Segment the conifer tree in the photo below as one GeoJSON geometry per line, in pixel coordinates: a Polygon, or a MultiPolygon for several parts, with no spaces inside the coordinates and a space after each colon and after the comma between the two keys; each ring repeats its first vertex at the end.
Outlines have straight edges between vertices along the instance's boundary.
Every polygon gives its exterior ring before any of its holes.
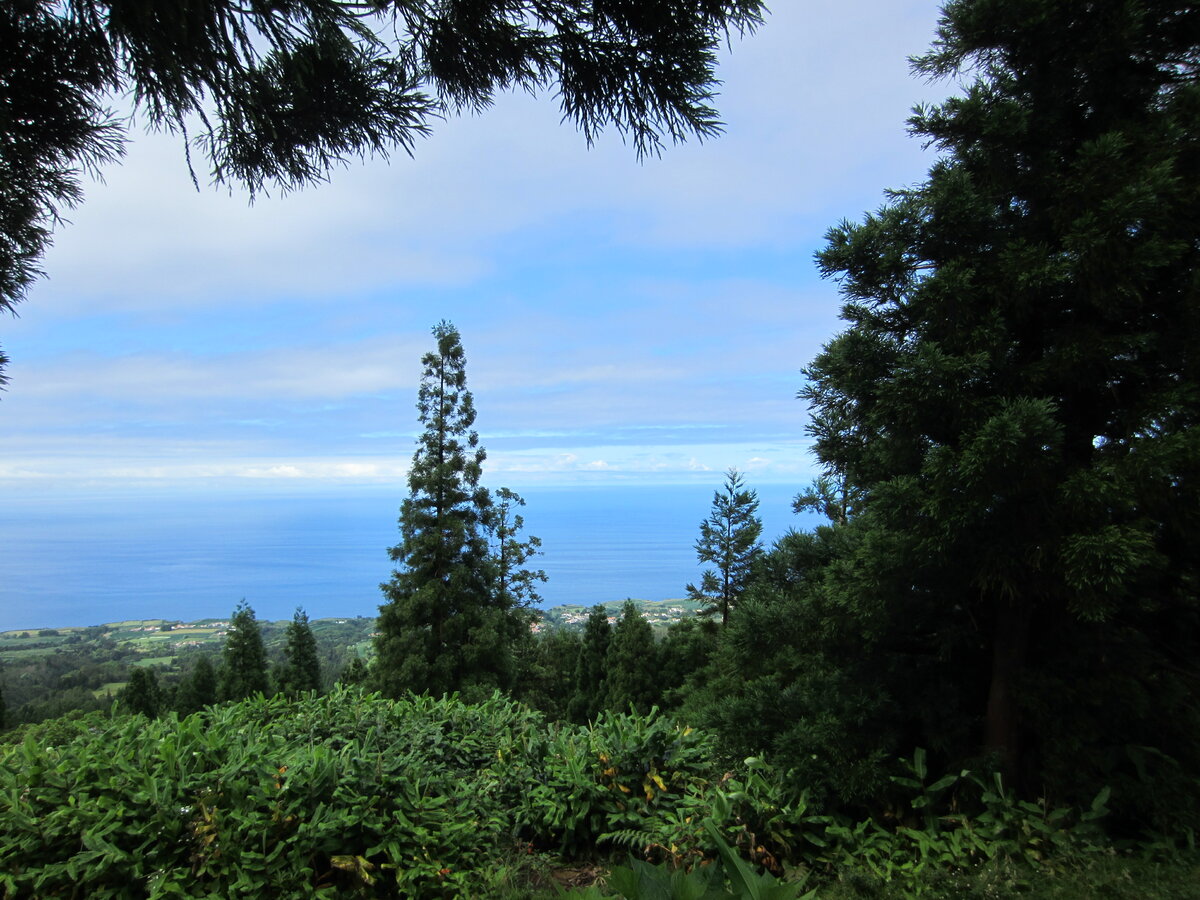
{"type": "Polygon", "coordinates": [[[190,671],[181,681],[176,691],[175,710],[182,716],[191,714],[217,702],[217,676],[208,654],[203,654],[196,659],[190,671]]]}
{"type": "Polygon", "coordinates": [[[370,679],[370,672],[369,668],[363,659],[356,655],[346,664],[338,678],[339,683],[345,685],[366,685],[370,679]]]}
{"type": "Polygon", "coordinates": [[[466,386],[465,356],[457,329],[444,320],[433,329],[437,349],[425,355],[417,405],[419,422],[423,427],[409,472],[410,493],[400,508],[401,542],[388,552],[398,566],[389,582],[381,586],[388,601],[380,607],[376,669],[378,685],[390,696],[406,690],[435,694],[470,689],[476,693],[511,686],[514,674],[511,645],[524,622],[513,614],[513,596],[498,591],[485,528],[492,510],[489,492],[479,484],[485,453],[472,426],[475,418],[472,395],[466,386]]]}
{"type": "Polygon", "coordinates": [[[552,721],[569,719],[569,705],[575,694],[575,677],[582,637],[574,631],[560,628],[534,635],[527,641],[518,643],[519,676],[515,697],[528,705],[540,710],[552,721]]]}
{"type": "Polygon", "coordinates": [[[689,583],[686,587],[690,599],[703,601],[708,604],[701,612],[706,615],[720,614],[722,627],[728,625],[729,613],[748,584],[754,561],[762,551],[758,541],[762,531],[762,520],[757,517],[758,501],[756,492],[745,488],[740,474],[735,468],[727,471],[724,488],[714,493],[711,515],[700,526],[700,536],[695,545],[698,561],[715,564],[716,570],[705,570],[699,587],[689,583]]]}
{"type": "Polygon", "coordinates": [[[122,706],[131,713],[144,715],[150,718],[158,717],[162,700],[162,693],[154,670],[144,666],[136,666],[131,670],[128,683],[119,698],[122,706]]]}
{"type": "Polygon", "coordinates": [[[231,619],[224,648],[219,693],[221,700],[238,700],[260,693],[266,694],[269,690],[268,665],[260,629],[253,610],[244,599],[237,606],[231,619]]]}
{"type": "Polygon", "coordinates": [[[659,664],[653,632],[649,623],[631,600],[626,600],[622,610],[622,614],[613,631],[606,657],[606,668],[604,706],[616,712],[628,712],[631,707],[639,713],[646,714],[659,700],[660,694],[658,686],[659,664]]]}
{"type": "Polygon", "coordinates": [[[612,637],[612,629],[608,620],[608,612],[604,605],[598,604],[591,608],[586,622],[575,668],[573,695],[568,706],[570,720],[582,725],[594,719],[604,707],[607,656],[612,637]]]}
{"type": "Polygon", "coordinates": [[[688,616],[669,626],[663,639],[657,648],[659,662],[656,677],[656,686],[661,695],[661,705],[665,708],[677,708],[684,705],[688,698],[710,680],[708,668],[717,645],[721,629],[713,619],[688,616]]]}
{"type": "Polygon", "coordinates": [[[312,632],[307,615],[301,607],[296,609],[292,622],[287,626],[285,653],[286,660],[283,675],[283,689],[290,693],[300,693],[320,690],[321,684],[320,665],[316,640],[312,632]]]}
{"type": "Polygon", "coordinates": [[[852,489],[854,513],[799,548],[804,559],[829,553],[824,570],[797,567],[788,581],[797,605],[784,623],[766,602],[740,650],[750,664],[778,641],[779,626],[804,619],[830,650],[822,659],[802,645],[778,655],[803,668],[789,693],[842,710],[811,720],[833,722],[857,758],[895,756],[918,744],[966,758],[983,748],[997,754],[1040,791],[1047,784],[1078,799],[1112,781],[1114,760],[1141,741],[1164,753],[1196,782],[1200,629],[1196,546],[1200,543],[1200,381],[1199,228],[1200,188],[1200,10],[1168,0],[1085,5],[1069,0],[957,0],[946,5],[936,44],[916,65],[927,76],[972,78],[963,95],[916,113],[910,125],[940,152],[925,184],[893,193],[882,211],[832,229],[819,266],[841,282],[847,327],[810,366],[801,396],[814,406],[815,451],[830,477],[852,489]],[[868,708],[873,734],[849,718],[868,708]]]}

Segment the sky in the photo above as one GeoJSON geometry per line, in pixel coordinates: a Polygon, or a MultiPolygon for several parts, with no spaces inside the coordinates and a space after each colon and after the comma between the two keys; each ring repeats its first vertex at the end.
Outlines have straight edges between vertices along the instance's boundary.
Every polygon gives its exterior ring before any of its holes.
{"type": "Polygon", "coordinates": [[[40,280],[14,318],[0,318],[0,344],[11,358],[8,390],[0,395],[0,490],[9,496],[134,491],[147,486],[245,491],[387,489],[403,483],[418,427],[414,403],[432,326],[448,318],[461,332],[490,486],[717,482],[733,466],[753,484],[806,484],[815,470],[806,439],[801,370],[839,329],[837,284],[820,279],[812,259],[829,227],[880,207],[886,190],[920,183],[933,160],[904,124],[914,104],[936,101],[953,88],[911,76],[908,57],[925,51],[934,36],[938,6],[929,0],[780,0],[759,32],[733,41],[720,66],[722,137],[668,147],[660,157],[642,160],[612,132],[591,147],[562,117],[553,96],[505,95],[487,112],[440,122],[410,157],[370,160],[333,172],[330,183],[249,204],[241,191],[191,184],[180,137],[136,131],[124,162],[107,168],[57,233],[40,280]]]}

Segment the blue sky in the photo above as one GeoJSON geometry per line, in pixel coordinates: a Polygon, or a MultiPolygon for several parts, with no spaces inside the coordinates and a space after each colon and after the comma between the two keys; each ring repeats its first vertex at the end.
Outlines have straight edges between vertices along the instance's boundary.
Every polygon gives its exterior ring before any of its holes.
{"type": "Polygon", "coordinates": [[[108,168],[58,234],[44,265],[48,275],[0,330],[12,384],[0,400],[0,490],[30,492],[215,485],[242,490],[400,484],[413,449],[416,389],[432,326],[445,317],[461,330],[491,485],[712,482],[729,466],[745,470],[751,483],[806,483],[811,476],[799,371],[838,329],[838,287],[818,278],[812,259],[830,225],[881,205],[884,190],[919,182],[933,159],[904,129],[911,107],[948,91],[910,76],[907,58],[930,44],[938,15],[935,3],[880,0],[781,2],[758,34],[734,42],[721,67],[722,138],[676,146],[643,163],[612,133],[591,148],[561,119],[553,97],[506,96],[483,115],[445,121],[407,157],[353,164],[322,186],[249,204],[241,193],[192,186],[178,137],[138,134],[122,164],[108,168]]]}

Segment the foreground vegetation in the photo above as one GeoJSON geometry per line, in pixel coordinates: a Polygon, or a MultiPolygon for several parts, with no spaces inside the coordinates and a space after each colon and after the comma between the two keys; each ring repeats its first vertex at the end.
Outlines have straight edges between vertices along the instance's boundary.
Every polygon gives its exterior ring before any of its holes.
{"type": "Polygon", "coordinates": [[[5,898],[66,896],[515,897],[554,893],[555,873],[578,872],[582,862],[606,877],[579,896],[647,896],[673,882],[678,897],[703,884],[711,896],[888,896],[910,893],[986,896],[1035,886],[1064,889],[1084,872],[1122,894],[1129,870],[1143,878],[1153,870],[1165,888],[1198,871],[1187,856],[1165,846],[1141,848],[1132,871],[1101,832],[1105,796],[1079,811],[1017,800],[996,775],[966,773],[932,781],[919,753],[896,786],[908,802],[890,817],[858,820],[820,813],[762,759],[723,767],[710,737],[659,715],[604,714],[592,726],[556,725],[522,705],[498,696],[477,704],[412,696],[396,701],[339,687],[326,696],[254,698],[185,717],[93,716],[43,726],[0,748],[0,887],[5,898]],[[628,854],[657,865],[610,865],[628,854]]]}
{"type": "Polygon", "coordinates": [[[911,127],[941,151],[926,183],[894,194],[877,214],[832,229],[818,265],[843,284],[845,328],[806,370],[815,452],[824,474],[795,503],[825,514],[827,524],[758,548],[754,496],[731,471],[696,548],[715,568],[688,596],[719,620],[685,620],[658,636],[635,606],[590,611],[580,633],[533,634],[537,539],[521,536],[520,497],[481,485],[483,459],[458,331],[440,322],[418,393],[419,436],[369,668],[360,661],[327,697],[308,620],[298,611],[276,672],[251,609],[238,607],[217,667],[190,673],[188,702],[167,710],[145,666],[133,673],[116,711],[22,729],[0,756],[0,882],[7,896],[526,896],[551,887],[554,868],[585,862],[609,874],[582,896],[666,897],[1195,895],[1200,805],[1200,397],[1198,296],[1200,179],[1200,10],[1168,0],[1085,5],[1069,0],[950,0],[934,48],[915,65],[928,76],[968,78],[963,95],[915,114],[911,127]]]}

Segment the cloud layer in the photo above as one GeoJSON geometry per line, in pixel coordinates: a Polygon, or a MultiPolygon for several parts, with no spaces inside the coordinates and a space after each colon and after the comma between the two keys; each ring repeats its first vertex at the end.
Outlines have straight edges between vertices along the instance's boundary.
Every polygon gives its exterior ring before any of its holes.
{"type": "Polygon", "coordinates": [[[413,401],[431,325],[446,317],[461,329],[490,469],[512,481],[707,480],[732,465],[764,481],[802,482],[808,475],[802,406],[794,399],[804,365],[837,328],[837,286],[818,282],[811,259],[829,225],[878,205],[885,189],[919,181],[931,161],[903,132],[908,109],[945,91],[910,78],[906,58],[929,44],[937,15],[934,3],[851,0],[837,4],[782,4],[758,34],[734,43],[721,68],[724,137],[676,147],[642,164],[612,135],[588,150],[580,136],[561,124],[552,98],[507,97],[482,116],[447,121],[408,158],[351,165],[325,186],[249,204],[242,195],[192,187],[178,138],[142,135],[60,231],[45,266],[49,274],[2,336],[13,384],[0,402],[0,478],[5,484],[222,480],[363,483],[402,479],[416,428],[413,401]]]}

